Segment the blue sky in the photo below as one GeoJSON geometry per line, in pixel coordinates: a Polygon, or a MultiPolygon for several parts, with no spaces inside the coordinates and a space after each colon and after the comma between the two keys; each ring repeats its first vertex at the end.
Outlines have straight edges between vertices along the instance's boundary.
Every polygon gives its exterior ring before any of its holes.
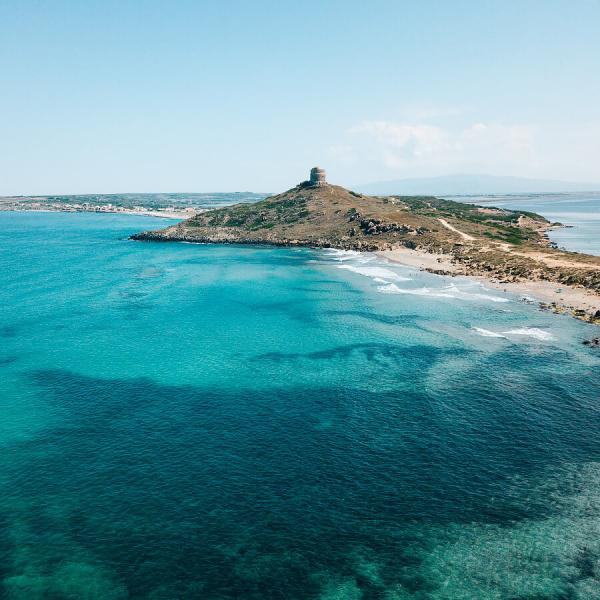
{"type": "Polygon", "coordinates": [[[330,181],[347,185],[387,179],[455,173],[482,173],[600,182],[600,1],[389,1],[300,2],[222,1],[0,1],[0,194],[183,191],[279,191],[306,177],[308,168],[317,163],[327,169],[330,181]]]}

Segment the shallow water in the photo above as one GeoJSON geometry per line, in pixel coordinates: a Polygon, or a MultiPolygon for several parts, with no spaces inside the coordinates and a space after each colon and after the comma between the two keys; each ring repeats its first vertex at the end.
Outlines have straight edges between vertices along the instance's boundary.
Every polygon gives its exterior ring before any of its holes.
{"type": "Polygon", "coordinates": [[[597,330],[573,319],[540,312],[535,306],[462,278],[442,278],[389,264],[369,256],[343,252],[129,242],[128,234],[162,224],[156,219],[114,215],[0,213],[0,448],[0,578],[7,598],[223,598],[546,599],[600,597],[600,355],[580,344],[597,330]]]}

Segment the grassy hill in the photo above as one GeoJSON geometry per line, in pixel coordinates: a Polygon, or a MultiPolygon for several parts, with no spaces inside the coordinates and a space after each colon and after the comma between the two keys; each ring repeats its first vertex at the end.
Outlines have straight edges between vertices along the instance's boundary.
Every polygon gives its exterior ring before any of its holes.
{"type": "Polygon", "coordinates": [[[519,244],[527,242],[546,243],[541,233],[549,226],[547,219],[533,213],[487,208],[424,196],[408,197],[399,196],[383,197],[366,196],[334,185],[311,186],[307,181],[289,190],[253,204],[240,204],[201,213],[179,224],[157,232],[145,232],[134,237],[138,239],[158,239],[229,243],[253,243],[341,248],[359,250],[372,250],[385,249],[400,244],[410,247],[433,244],[443,246],[464,240],[441,223],[440,218],[468,235],[519,244]]]}

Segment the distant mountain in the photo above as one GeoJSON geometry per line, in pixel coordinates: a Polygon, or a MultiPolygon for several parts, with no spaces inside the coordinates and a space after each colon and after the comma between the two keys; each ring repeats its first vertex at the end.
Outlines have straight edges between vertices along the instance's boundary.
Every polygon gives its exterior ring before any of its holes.
{"type": "Polygon", "coordinates": [[[376,182],[355,186],[354,189],[363,193],[374,195],[386,195],[390,194],[407,195],[477,195],[523,193],[548,193],[593,191],[600,190],[600,183],[583,183],[504,176],[458,174],[426,178],[408,178],[390,181],[376,182]]]}

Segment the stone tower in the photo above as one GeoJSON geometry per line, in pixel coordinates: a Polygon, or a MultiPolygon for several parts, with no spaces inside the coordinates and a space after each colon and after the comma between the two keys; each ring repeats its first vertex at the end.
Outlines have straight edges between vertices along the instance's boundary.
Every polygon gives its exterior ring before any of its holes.
{"type": "Polygon", "coordinates": [[[318,167],[313,167],[310,172],[310,182],[311,186],[321,186],[326,185],[326,174],[325,170],[318,167]]]}

